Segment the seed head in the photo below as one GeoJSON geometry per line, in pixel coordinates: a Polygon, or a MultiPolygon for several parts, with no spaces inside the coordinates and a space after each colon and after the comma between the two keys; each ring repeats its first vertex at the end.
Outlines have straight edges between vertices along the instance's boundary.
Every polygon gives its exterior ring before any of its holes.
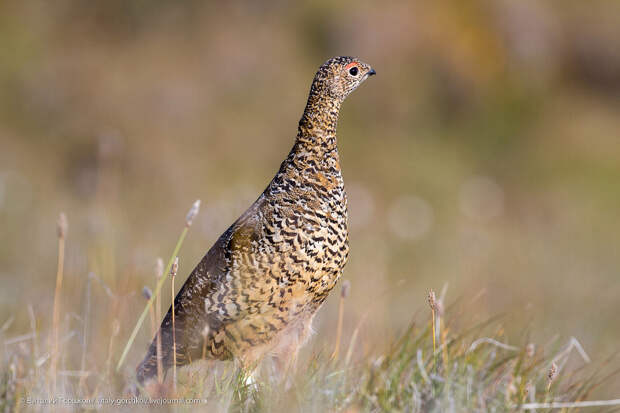
{"type": "Polygon", "coordinates": [[[175,277],[177,275],[179,263],[179,259],[178,256],[177,256],[174,261],[170,271],[170,275],[171,277],[175,277]]]}
{"type": "Polygon", "coordinates": [[[148,286],[144,286],[142,290],[142,294],[143,296],[146,300],[150,300],[152,296],[152,292],[150,288],[148,286]]]}
{"type": "Polygon", "coordinates": [[[66,236],[68,228],[68,223],[67,218],[64,212],[61,212],[57,220],[57,233],[59,238],[64,239],[66,236]]]}
{"type": "Polygon", "coordinates": [[[156,267],[155,272],[156,270],[156,275],[158,279],[162,277],[164,272],[164,263],[162,259],[163,258],[158,257],[156,263],[156,267]]]}
{"type": "Polygon", "coordinates": [[[199,211],[201,201],[200,200],[196,200],[193,204],[188,213],[186,217],[186,226],[189,227],[193,224],[192,223],[199,211]]]}
{"type": "Polygon", "coordinates": [[[433,311],[437,311],[438,309],[437,301],[435,293],[433,289],[430,289],[427,298],[430,307],[433,311]]]}
{"type": "Polygon", "coordinates": [[[351,284],[349,280],[344,280],[341,287],[341,297],[346,299],[350,291],[351,285],[351,284]]]}
{"type": "Polygon", "coordinates": [[[535,352],[535,344],[533,343],[529,343],[526,347],[526,355],[531,358],[532,357],[534,356],[535,352]]]}
{"type": "Polygon", "coordinates": [[[552,362],[551,366],[548,372],[548,376],[549,384],[550,384],[554,381],[557,376],[557,366],[555,362],[552,362]]]}

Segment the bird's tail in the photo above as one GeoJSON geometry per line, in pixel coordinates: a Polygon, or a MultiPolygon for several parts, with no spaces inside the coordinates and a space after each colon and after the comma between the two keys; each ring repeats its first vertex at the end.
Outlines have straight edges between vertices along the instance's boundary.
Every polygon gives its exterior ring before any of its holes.
{"type": "Polygon", "coordinates": [[[138,366],[136,370],[136,374],[138,382],[143,385],[147,381],[153,378],[157,375],[157,354],[152,354],[151,349],[149,349],[148,353],[142,362],[138,366]]]}
{"type": "Polygon", "coordinates": [[[159,356],[157,349],[157,334],[155,335],[143,360],[138,366],[136,370],[137,380],[142,384],[156,377],[158,373],[158,355],[162,369],[162,375],[165,375],[168,369],[173,366],[174,360],[173,347],[176,348],[177,358],[177,366],[181,366],[187,364],[187,359],[182,356],[186,353],[187,347],[187,341],[184,336],[184,317],[177,316],[175,320],[175,335],[173,338],[172,321],[172,309],[171,307],[162,322],[158,332],[161,342],[161,346],[159,356]]]}
{"type": "Polygon", "coordinates": [[[215,320],[209,320],[204,313],[204,304],[200,292],[191,294],[187,291],[192,288],[192,276],[190,276],[174,299],[175,313],[174,336],[172,325],[172,305],[169,309],[161,324],[158,333],[160,335],[161,345],[159,356],[157,349],[157,334],[153,339],[143,360],[136,369],[137,380],[142,384],[158,375],[158,355],[162,370],[162,376],[174,363],[174,355],[173,346],[176,351],[176,366],[182,366],[188,364],[194,359],[200,358],[204,339],[200,325],[216,325],[215,320]],[[192,302],[191,297],[198,297],[192,302]]]}
{"type": "MultiPolygon", "coordinates": [[[[142,362],[138,366],[136,370],[137,381],[142,384],[158,376],[158,362],[157,339],[157,334],[151,343],[147,352],[142,362]]],[[[166,340],[164,338],[166,329],[163,322],[158,334],[161,334],[161,350],[159,357],[162,368],[162,374],[165,374],[167,370],[171,367],[173,362],[172,351],[172,341],[166,340]]]]}

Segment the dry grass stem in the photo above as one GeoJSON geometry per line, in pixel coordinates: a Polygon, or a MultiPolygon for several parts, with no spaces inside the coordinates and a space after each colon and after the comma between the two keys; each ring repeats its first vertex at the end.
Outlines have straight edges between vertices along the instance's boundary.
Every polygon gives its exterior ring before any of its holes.
{"type": "Polygon", "coordinates": [[[351,338],[349,346],[347,353],[345,357],[345,365],[349,365],[357,340],[358,335],[362,325],[370,313],[368,310],[360,319],[353,332],[351,338]]]}
{"type": "MultiPolygon", "coordinates": [[[[157,368],[157,375],[159,385],[163,382],[163,368],[161,356],[162,354],[162,348],[161,335],[158,327],[156,330],[156,346],[157,368]]],[[[156,263],[156,275],[157,283],[163,277],[164,271],[164,263],[162,258],[158,257],[156,263]]],[[[156,312],[156,320],[158,323],[161,319],[161,296],[157,293],[156,300],[156,306],[155,304],[156,312]]]]}
{"type": "Polygon", "coordinates": [[[107,357],[105,363],[105,373],[100,377],[98,382],[92,394],[98,394],[100,388],[104,381],[109,380],[111,371],[113,351],[115,339],[120,333],[120,324],[119,320],[115,318],[112,322],[110,340],[109,338],[107,357]]]}
{"type": "Polygon", "coordinates": [[[591,359],[585,351],[579,342],[575,337],[571,337],[568,343],[562,351],[554,357],[552,361],[556,363],[563,359],[558,368],[558,370],[561,370],[567,360],[569,355],[574,348],[581,357],[585,363],[590,363],[591,359]]]}
{"type": "MultiPolygon", "coordinates": [[[[85,304],[83,320],[82,341],[81,340],[82,350],[82,355],[80,363],[80,370],[85,372],[86,368],[86,360],[88,344],[88,332],[91,315],[91,286],[93,275],[92,273],[89,273],[87,277],[86,283],[85,296],[85,304]]],[[[85,381],[86,377],[80,377],[79,388],[83,389],[85,385],[85,381]]]]}
{"type": "Polygon", "coordinates": [[[5,332],[10,328],[13,323],[15,318],[14,317],[12,314],[6,321],[5,321],[0,329],[0,333],[4,333],[5,332]]]}
{"type": "Polygon", "coordinates": [[[589,401],[567,402],[532,403],[524,404],[520,406],[521,411],[522,410],[555,409],[567,409],[574,408],[593,407],[612,406],[616,406],[620,405],[620,399],[615,399],[611,400],[599,400],[589,401]]]}
{"type": "Polygon", "coordinates": [[[173,353],[173,393],[176,394],[177,390],[177,356],[176,341],[175,318],[175,278],[178,271],[179,261],[178,255],[175,259],[170,271],[171,281],[171,289],[172,311],[172,329],[173,345],[172,349],[173,353]]]}
{"type": "Polygon", "coordinates": [[[28,304],[28,310],[30,321],[31,334],[33,335],[32,343],[33,365],[35,372],[35,376],[38,375],[37,367],[35,362],[38,358],[39,351],[38,346],[38,338],[36,322],[36,318],[32,304],[28,304]]]}
{"type": "Polygon", "coordinates": [[[513,351],[518,351],[520,347],[513,346],[503,343],[491,338],[484,337],[476,340],[472,343],[467,351],[469,353],[475,350],[480,344],[485,343],[490,344],[503,349],[513,351]]]}
{"type": "Polygon", "coordinates": [[[62,286],[64,270],[65,241],[68,228],[68,222],[65,214],[60,212],[57,222],[58,250],[58,257],[56,283],[54,296],[54,300],[52,318],[52,348],[50,368],[51,382],[52,382],[51,391],[52,396],[56,394],[56,373],[58,358],[58,344],[59,328],[60,306],[60,298],[62,286]]]}
{"type": "Polygon", "coordinates": [[[344,302],[349,293],[350,287],[350,280],[344,280],[341,287],[341,291],[339,303],[337,327],[335,347],[330,359],[336,360],[338,358],[341,340],[343,324],[344,310],[344,302]]]}
{"type": "Polygon", "coordinates": [[[431,289],[428,294],[427,300],[431,309],[432,315],[431,321],[432,333],[433,349],[433,353],[437,352],[436,351],[436,314],[437,304],[435,292],[431,289]]]}
{"type": "Polygon", "coordinates": [[[120,324],[119,320],[115,318],[112,323],[112,329],[110,339],[108,346],[108,357],[106,361],[106,376],[110,377],[109,376],[111,368],[111,363],[115,338],[119,335],[120,329],[120,324]]]}
{"type": "Polygon", "coordinates": [[[558,372],[558,368],[555,362],[552,362],[547,375],[548,381],[547,392],[549,392],[552,384],[556,378],[558,372]]]}

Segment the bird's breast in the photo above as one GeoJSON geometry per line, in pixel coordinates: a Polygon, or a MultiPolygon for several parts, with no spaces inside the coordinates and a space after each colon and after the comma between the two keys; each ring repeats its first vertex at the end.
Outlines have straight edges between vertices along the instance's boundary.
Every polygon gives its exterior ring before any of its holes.
{"type": "Polygon", "coordinates": [[[281,264],[274,271],[278,273],[286,272],[288,281],[298,279],[308,282],[326,277],[334,280],[340,275],[348,256],[348,232],[347,199],[343,180],[339,170],[317,171],[311,174],[299,173],[281,180],[286,186],[286,190],[282,191],[276,188],[275,192],[278,208],[274,208],[266,224],[266,232],[274,235],[268,238],[272,243],[271,248],[281,264]]]}

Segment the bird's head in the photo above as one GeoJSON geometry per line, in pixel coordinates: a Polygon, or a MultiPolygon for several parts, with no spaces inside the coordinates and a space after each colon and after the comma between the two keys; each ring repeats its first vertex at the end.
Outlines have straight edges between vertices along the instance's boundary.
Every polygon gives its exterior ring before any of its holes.
{"type": "Polygon", "coordinates": [[[376,74],[375,70],[369,65],[353,57],[339,56],[328,60],[318,70],[313,83],[311,92],[323,95],[342,101],[363,82],[369,77],[376,74]]]}

